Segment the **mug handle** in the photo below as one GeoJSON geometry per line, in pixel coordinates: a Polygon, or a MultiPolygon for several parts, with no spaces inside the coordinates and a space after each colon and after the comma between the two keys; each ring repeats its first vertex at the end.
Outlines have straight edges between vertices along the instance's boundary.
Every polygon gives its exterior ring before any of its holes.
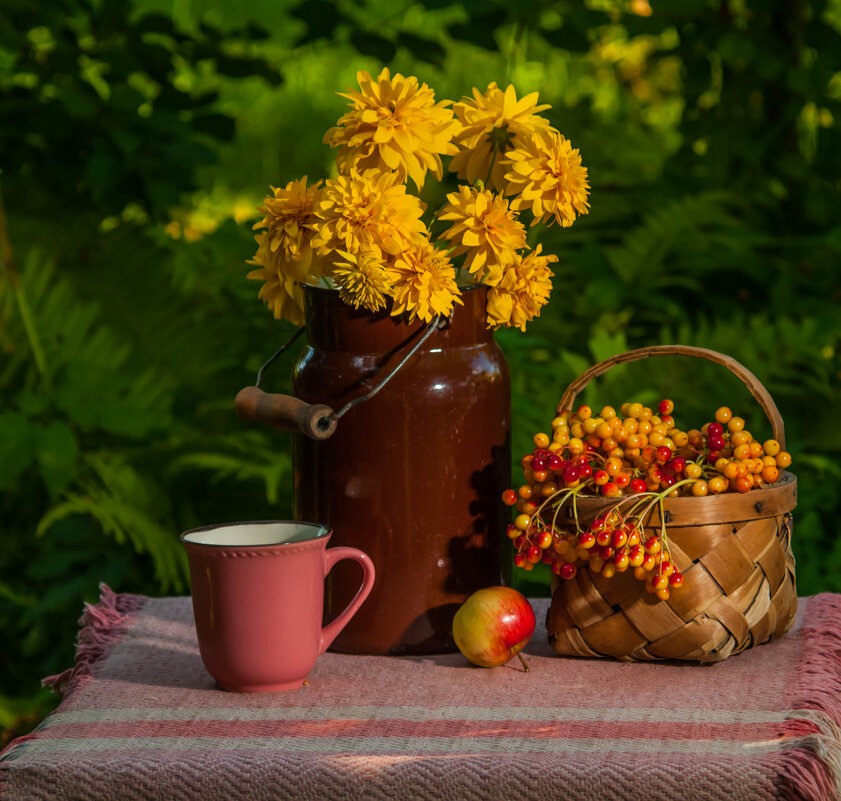
{"type": "Polygon", "coordinates": [[[323,653],[347,624],[371,592],[375,578],[375,571],[373,563],[368,555],[360,550],[349,547],[335,547],[324,551],[324,578],[337,562],[348,559],[358,562],[363,570],[363,582],[353,599],[343,611],[321,631],[320,647],[319,654],[323,653]]]}

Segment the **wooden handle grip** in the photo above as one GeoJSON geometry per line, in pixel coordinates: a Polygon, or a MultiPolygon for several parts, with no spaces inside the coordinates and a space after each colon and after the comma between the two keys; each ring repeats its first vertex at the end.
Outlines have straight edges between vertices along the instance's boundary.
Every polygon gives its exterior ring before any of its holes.
{"type": "Polygon", "coordinates": [[[730,356],[708,349],[682,345],[665,345],[642,348],[615,355],[591,367],[572,382],[566,389],[557,407],[558,413],[566,409],[571,409],[577,395],[593,379],[605,373],[616,365],[644,359],[653,356],[670,356],[674,355],[701,358],[722,366],[738,377],[742,381],[759,404],[771,424],[774,438],[780,443],[781,448],[785,450],[785,433],[783,420],[775,403],[769,392],[754,374],[730,356]]]}
{"type": "Polygon", "coordinates": [[[284,431],[299,432],[315,440],[323,440],[329,438],[335,431],[337,422],[330,406],[309,404],[295,397],[279,394],[268,394],[253,385],[240,390],[234,401],[235,408],[240,417],[247,420],[260,422],[284,431]]]}

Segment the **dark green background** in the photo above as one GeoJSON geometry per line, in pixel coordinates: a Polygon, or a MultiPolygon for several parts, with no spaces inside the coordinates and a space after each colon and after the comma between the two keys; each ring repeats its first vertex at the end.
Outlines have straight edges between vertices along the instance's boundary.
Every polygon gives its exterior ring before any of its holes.
{"type": "MultiPolygon", "coordinates": [[[[540,232],[545,250],[559,255],[552,301],[528,332],[504,331],[498,336],[513,369],[515,458],[527,449],[533,432],[547,428],[558,397],[569,380],[595,360],[639,345],[678,342],[716,348],[741,360],[763,380],[783,411],[801,492],[794,533],[800,594],[841,590],[841,545],[836,534],[841,489],[839,401],[841,211],[841,2],[705,0],[653,1],[654,14],[642,17],[617,0],[524,3],[520,0],[340,0],[242,0],[236,3],[205,0],[0,0],[0,180],[11,249],[0,270],[0,559],[0,723],[7,733],[24,730],[55,701],[39,690],[38,678],[71,665],[73,632],[82,600],[95,600],[99,580],[120,591],[185,593],[185,567],[176,532],[210,521],[290,516],[289,438],[236,420],[230,400],[292,329],[271,319],[246,276],[255,206],[269,185],[328,174],[334,154],[320,140],[345,107],[334,92],[354,83],[356,69],[390,67],[429,82],[439,97],[456,99],[493,81],[539,92],[553,124],[580,149],[592,180],[592,212],[570,229],[540,232]]],[[[724,370],[683,358],[617,368],[587,394],[592,404],[673,397],[683,426],[699,425],[726,401],[759,436],[769,433],[748,393],[724,370]]],[[[268,388],[282,391],[292,356],[274,369],[268,388]]],[[[424,193],[435,206],[447,187],[424,193]]]]}

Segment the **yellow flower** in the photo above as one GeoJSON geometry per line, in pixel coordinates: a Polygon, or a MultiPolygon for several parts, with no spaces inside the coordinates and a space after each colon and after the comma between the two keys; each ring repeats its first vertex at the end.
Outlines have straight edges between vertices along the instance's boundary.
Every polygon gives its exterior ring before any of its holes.
{"type": "Polygon", "coordinates": [[[563,227],[572,226],[577,214],[588,214],[588,170],[582,166],[579,150],[573,149],[570,142],[562,135],[553,131],[536,134],[528,139],[521,140],[517,147],[507,152],[504,160],[506,185],[505,194],[517,194],[511,203],[511,208],[518,210],[530,208],[535,218],[533,224],[553,218],[563,227]]]}
{"type": "Polygon", "coordinates": [[[386,269],[393,286],[394,305],[392,315],[408,313],[410,322],[418,319],[428,322],[436,315],[450,316],[454,303],[462,304],[455,278],[455,272],[450,260],[444,252],[434,246],[427,238],[419,241],[396,257],[392,265],[386,269]]]}
{"type": "Polygon", "coordinates": [[[313,236],[312,225],[316,220],[314,209],[318,199],[320,181],[307,188],[307,176],[291,182],[284,188],[272,188],[273,194],[266,197],[263,204],[259,209],[264,215],[263,219],[254,225],[254,229],[266,229],[265,241],[268,252],[264,257],[265,262],[276,270],[281,277],[291,276],[300,281],[312,275],[317,277],[322,272],[323,262],[315,257],[311,242],[313,236]]]}
{"type": "Polygon", "coordinates": [[[340,289],[340,299],[357,309],[361,307],[375,312],[384,307],[391,290],[391,284],[380,253],[368,251],[356,255],[339,249],[342,260],[334,263],[335,267],[331,276],[340,289]]]}
{"type": "Polygon", "coordinates": [[[503,326],[517,327],[524,331],[526,323],[539,315],[541,307],[547,303],[551,290],[551,279],[553,275],[548,264],[558,261],[555,255],[541,255],[542,246],[538,245],[536,249],[524,258],[519,258],[506,269],[500,282],[489,290],[487,305],[487,324],[492,328],[503,326]]]}
{"type": "Polygon", "coordinates": [[[320,256],[326,256],[333,250],[341,250],[356,254],[373,250],[378,256],[399,254],[414,238],[427,235],[426,227],[420,218],[426,206],[416,197],[406,193],[406,188],[394,173],[384,173],[374,170],[368,170],[362,173],[355,172],[326,181],[315,209],[315,234],[311,243],[320,256]]]}
{"type": "Polygon", "coordinates": [[[464,265],[471,274],[476,274],[485,283],[493,285],[501,279],[503,267],[516,257],[516,251],[526,246],[526,235],[524,226],[518,221],[504,198],[488,190],[481,190],[461,185],[458,192],[447,195],[448,202],[438,217],[442,220],[451,220],[454,224],[440,236],[457,246],[452,255],[467,254],[464,265]]]}
{"type": "Polygon", "coordinates": [[[248,273],[247,278],[264,282],[257,296],[266,303],[276,319],[284,319],[296,325],[304,325],[304,295],[303,290],[294,275],[277,270],[278,260],[271,251],[267,232],[263,232],[255,237],[258,249],[253,259],[247,262],[258,266],[259,268],[248,273]]]}
{"type": "Polygon", "coordinates": [[[442,177],[441,155],[452,155],[457,151],[451,140],[460,125],[454,118],[450,100],[434,103],[434,92],[424,83],[419,87],[417,77],[397,74],[391,79],[389,69],[384,68],[375,82],[366,70],[356,73],[361,92],[348,88],[347,94],[338,93],[350,101],[350,111],[338,120],[338,126],[327,130],[323,142],[341,148],[337,156],[337,164],[341,174],[370,168],[396,172],[401,183],[409,176],[420,190],[429,169],[440,181],[442,177]]]}
{"type": "Polygon", "coordinates": [[[494,83],[490,84],[484,94],[473,88],[473,99],[465,98],[454,106],[455,114],[462,126],[454,140],[459,149],[449,165],[450,171],[457,172],[459,178],[473,184],[480,178],[501,191],[504,186],[504,169],[499,156],[494,160],[494,151],[504,152],[524,137],[528,137],[540,131],[553,130],[546,119],[537,113],[551,107],[547,105],[537,105],[538,92],[530,93],[518,101],[514,87],[510,84],[504,92],[494,83]],[[492,175],[488,176],[493,161],[492,175]]]}

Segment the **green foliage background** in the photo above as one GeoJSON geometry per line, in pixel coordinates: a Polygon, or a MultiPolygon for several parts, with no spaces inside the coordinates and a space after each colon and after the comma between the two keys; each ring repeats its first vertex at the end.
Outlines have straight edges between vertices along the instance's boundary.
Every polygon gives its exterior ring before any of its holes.
{"type": "MultiPolygon", "coordinates": [[[[95,601],[98,582],[145,594],[184,593],[188,587],[177,532],[210,521],[291,516],[289,439],[236,419],[231,398],[290,332],[256,301],[256,286],[245,280],[255,209],[268,185],[329,173],[333,155],[320,139],[345,108],[335,93],[354,83],[359,68],[413,73],[453,100],[493,81],[540,93],[553,124],[580,148],[592,180],[592,212],[570,229],[541,231],[544,249],[559,256],[552,302],[526,333],[503,331],[498,336],[513,369],[514,457],[528,450],[532,433],[546,428],[563,387],[590,363],[633,346],[678,342],[714,348],[738,358],[764,381],[783,411],[801,489],[794,536],[800,594],[841,590],[841,541],[834,535],[841,494],[839,402],[841,269],[841,0],[706,0],[638,1],[407,0],[398,8],[389,0],[133,0],[0,0],[0,178],[7,229],[0,279],[0,592],[0,721],[7,737],[30,726],[54,703],[37,680],[72,663],[72,635],[82,600],[95,601]]],[[[683,358],[618,367],[586,393],[591,404],[672,396],[686,425],[702,423],[724,401],[744,415],[755,434],[769,434],[747,392],[722,369],[683,358]]],[[[272,389],[282,390],[293,354],[273,369],[272,389]]]]}

